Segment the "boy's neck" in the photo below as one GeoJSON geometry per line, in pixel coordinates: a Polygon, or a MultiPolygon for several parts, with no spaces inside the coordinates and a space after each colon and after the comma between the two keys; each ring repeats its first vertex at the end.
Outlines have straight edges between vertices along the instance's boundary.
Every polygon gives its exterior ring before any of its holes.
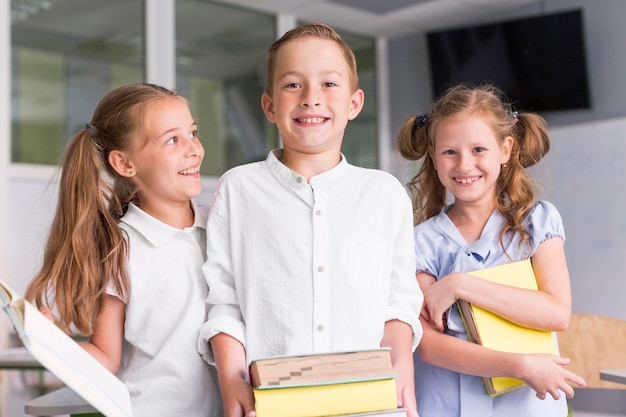
{"type": "Polygon", "coordinates": [[[338,165],[341,161],[341,154],[338,152],[330,152],[307,154],[292,150],[284,149],[278,158],[284,165],[306,178],[307,182],[313,177],[329,170],[338,165]]]}

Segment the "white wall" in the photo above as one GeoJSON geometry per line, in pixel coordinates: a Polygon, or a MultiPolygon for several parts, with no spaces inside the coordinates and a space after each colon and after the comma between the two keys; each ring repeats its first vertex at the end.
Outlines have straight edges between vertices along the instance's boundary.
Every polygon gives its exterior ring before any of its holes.
{"type": "Polygon", "coordinates": [[[626,177],[626,118],[618,118],[550,129],[554,146],[538,167],[537,175],[545,189],[545,196],[557,206],[563,218],[566,236],[565,246],[572,285],[573,311],[606,315],[617,318],[626,319],[626,309],[623,304],[626,286],[626,198],[624,181],[626,177]]]}

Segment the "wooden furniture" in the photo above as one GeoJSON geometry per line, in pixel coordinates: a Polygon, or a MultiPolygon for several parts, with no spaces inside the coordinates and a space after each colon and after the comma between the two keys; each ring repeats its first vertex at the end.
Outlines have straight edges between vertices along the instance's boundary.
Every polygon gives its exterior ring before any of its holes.
{"type": "Polygon", "coordinates": [[[577,313],[572,315],[569,327],[566,331],[558,333],[559,346],[561,356],[571,358],[571,363],[565,367],[584,378],[588,384],[583,388],[575,387],[575,397],[567,401],[575,416],[577,411],[583,411],[613,415],[622,415],[626,409],[626,385],[618,380],[616,376],[620,369],[626,370],[626,321],[601,315],[577,313]]]}
{"type": "Polygon", "coordinates": [[[558,333],[559,345],[561,356],[571,358],[571,364],[565,367],[581,376],[588,382],[586,388],[615,389],[626,390],[626,385],[606,380],[601,380],[600,371],[608,369],[626,369],[626,321],[600,315],[576,313],[572,315],[569,327],[566,331],[558,333]]]}

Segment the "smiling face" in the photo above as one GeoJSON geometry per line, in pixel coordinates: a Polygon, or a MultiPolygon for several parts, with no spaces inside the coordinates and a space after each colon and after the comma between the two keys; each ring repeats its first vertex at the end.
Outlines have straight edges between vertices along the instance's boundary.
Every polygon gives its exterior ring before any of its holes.
{"type": "Polygon", "coordinates": [[[338,44],[334,41],[308,36],[288,41],[277,50],[273,81],[272,96],[265,93],[262,97],[262,107],[268,119],[278,127],[283,142],[284,154],[327,154],[338,158],[345,128],[348,122],[357,116],[363,106],[363,92],[359,89],[352,91],[350,74],[347,62],[338,44]]]}
{"type": "Polygon", "coordinates": [[[455,196],[455,205],[477,203],[495,205],[496,197],[496,184],[500,173],[501,165],[507,162],[510,156],[513,140],[510,136],[500,142],[491,126],[477,113],[462,113],[440,121],[434,132],[434,144],[430,149],[430,154],[436,168],[439,179],[447,190],[455,196]]]}
{"type": "Polygon", "coordinates": [[[197,126],[191,114],[187,103],[182,99],[175,97],[160,100],[151,105],[145,112],[146,118],[143,125],[147,127],[147,132],[138,132],[131,150],[123,154],[122,170],[123,174],[131,177],[138,187],[140,205],[143,210],[154,215],[176,207],[189,208],[189,200],[201,194],[201,177],[199,171],[204,154],[204,150],[197,136],[197,126]]]}

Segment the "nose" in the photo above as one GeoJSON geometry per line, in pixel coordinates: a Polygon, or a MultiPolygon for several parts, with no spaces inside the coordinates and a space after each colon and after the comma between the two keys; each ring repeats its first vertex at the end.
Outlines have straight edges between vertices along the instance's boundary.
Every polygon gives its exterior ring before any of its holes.
{"type": "Polygon", "coordinates": [[[462,152],[458,154],[457,162],[457,166],[460,171],[466,170],[472,167],[472,159],[471,155],[464,152],[462,152]]]}
{"type": "Polygon", "coordinates": [[[199,139],[197,138],[193,138],[195,139],[191,139],[187,142],[188,144],[186,154],[189,157],[195,157],[200,156],[201,158],[204,154],[204,150],[202,145],[199,139]]]}
{"type": "Polygon", "coordinates": [[[304,88],[302,96],[301,105],[308,108],[321,106],[321,101],[320,96],[315,88],[308,87],[304,88]]]}

